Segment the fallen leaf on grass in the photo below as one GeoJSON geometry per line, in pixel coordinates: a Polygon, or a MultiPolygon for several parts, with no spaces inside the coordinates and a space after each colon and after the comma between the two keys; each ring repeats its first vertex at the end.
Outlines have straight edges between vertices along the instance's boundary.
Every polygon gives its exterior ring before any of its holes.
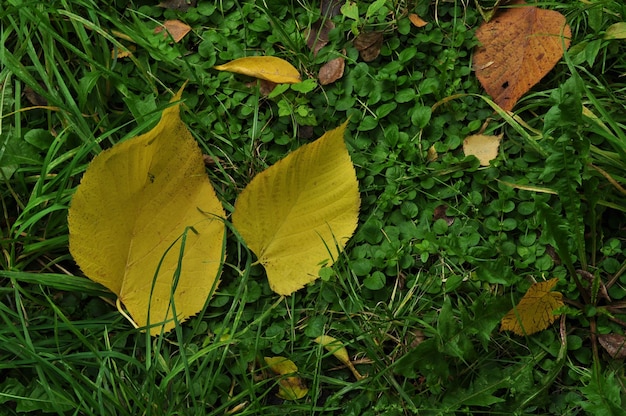
{"type": "Polygon", "coordinates": [[[626,39],[626,22],[618,22],[608,27],[603,38],[608,39],[626,39]]]}
{"type": "Polygon", "coordinates": [[[251,56],[253,57],[240,58],[221,65],[213,66],[214,70],[227,71],[246,75],[276,83],[283,83],[288,84],[299,83],[301,80],[299,72],[288,62],[280,58],[269,56],[251,56]]]}
{"type": "Polygon", "coordinates": [[[188,34],[191,29],[191,27],[179,20],[166,20],[162,25],[155,28],[154,34],[163,33],[164,37],[167,38],[169,33],[175,43],[179,42],[188,34]]]}
{"type": "Polygon", "coordinates": [[[173,10],[177,10],[183,12],[187,11],[191,7],[195,7],[198,0],[164,0],[159,3],[158,6],[164,8],[173,10]]]}
{"type": "Polygon", "coordinates": [[[607,352],[613,359],[626,359],[626,338],[624,335],[614,334],[603,334],[598,336],[598,340],[603,347],[607,352]]]}
{"type": "Polygon", "coordinates": [[[502,134],[495,136],[478,134],[476,135],[471,135],[464,139],[463,146],[463,151],[466,156],[473,155],[480,161],[480,166],[489,166],[491,160],[495,159],[498,154],[498,149],[504,134],[502,134]]]}
{"type": "Polygon", "coordinates": [[[553,312],[564,305],[561,292],[551,292],[559,280],[555,278],[550,280],[538,283],[534,283],[520,301],[517,306],[509,311],[501,321],[501,326],[500,331],[507,330],[521,336],[528,335],[544,330],[556,320],[559,315],[554,314],[553,312]]]}
{"type": "Polygon", "coordinates": [[[321,345],[328,351],[334,355],[340,361],[349,368],[357,380],[362,380],[366,378],[366,376],[362,376],[354,366],[351,361],[348,354],[347,350],[340,341],[330,336],[324,335],[316,338],[313,341],[321,345]]]}
{"type": "MultiPolygon", "coordinates": [[[[225,226],[222,219],[224,212],[206,173],[201,150],[179,117],[179,103],[166,109],[157,125],[149,132],[117,144],[96,156],[89,165],[72,199],[68,214],[70,252],[87,277],[103,285],[116,294],[139,326],[151,325],[150,334],[154,335],[174,329],[173,310],[180,323],[200,311],[217,283],[221,260],[225,226]]],[[[172,100],[180,101],[182,89],[172,100]]]]}
{"type": "Polygon", "coordinates": [[[520,6],[499,11],[494,19],[482,24],[475,34],[481,45],[477,47],[474,57],[476,74],[481,84],[498,105],[507,111],[511,111],[519,99],[544,77],[562,57],[564,49],[569,48],[571,32],[564,16],[556,11],[540,9],[518,1],[516,5],[520,6]]]}
{"type": "Polygon", "coordinates": [[[310,29],[305,32],[305,36],[307,45],[312,51],[314,56],[317,56],[317,54],[322,48],[328,44],[329,40],[329,33],[335,26],[332,21],[327,19],[322,19],[324,20],[319,20],[312,25],[310,29]]]}
{"type": "Polygon", "coordinates": [[[416,14],[415,13],[411,13],[410,15],[409,13],[409,19],[411,23],[415,26],[420,28],[425,26],[429,23],[428,22],[424,20],[416,14]]]}
{"type": "Polygon", "coordinates": [[[318,278],[319,270],[323,264],[332,265],[357,227],[360,198],[356,174],[344,141],[346,122],[339,127],[326,133],[319,139],[301,147],[255,177],[241,193],[236,201],[232,222],[249,248],[257,255],[258,261],[264,266],[272,290],[281,295],[289,295],[318,278]]]}
{"type": "Polygon", "coordinates": [[[339,79],[343,76],[345,67],[345,60],[342,56],[337,58],[333,59],[322,66],[320,69],[318,77],[320,85],[327,85],[332,83],[339,79]]]}
{"type": "Polygon", "coordinates": [[[370,62],[374,60],[379,56],[383,41],[383,36],[382,32],[363,32],[354,39],[354,46],[359,52],[361,59],[366,62],[370,62]]]}
{"type": "Polygon", "coordinates": [[[301,378],[297,375],[298,369],[294,362],[282,356],[277,356],[275,357],[264,357],[265,362],[274,373],[281,376],[286,376],[279,380],[279,391],[277,396],[286,400],[296,400],[302,398],[308,393],[308,389],[301,378]]]}

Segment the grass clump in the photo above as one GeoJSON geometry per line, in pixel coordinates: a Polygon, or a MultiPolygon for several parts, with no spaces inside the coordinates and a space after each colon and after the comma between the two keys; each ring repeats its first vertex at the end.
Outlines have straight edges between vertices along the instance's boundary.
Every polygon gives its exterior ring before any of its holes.
{"type": "Polygon", "coordinates": [[[483,20],[477,6],[459,2],[363,2],[334,16],[328,44],[315,56],[307,46],[304,31],[325,15],[316,2],[201,2],[185,11],[160,7],[144,1],[52,1],[44,3],[14,0],[3,2],[0,25],[4,47],[0,51],[0,160],[2,209],[0,335],[0,399],[7,414],[335,414],[357,415],[436,414],[621,414],[625,396],[623,359],[615,358],[602,346],[603,335],[623,335],[626,257],[623,241],[625,164],[623,41],[601,36],[611,25],[624,21],[626,8],[616,0],[540,5],[563,12],[572,28],[572,47],[555,69],[518,104],[515,117],[494,112],[472,72],[473,32],[483,20]],[[111,305],[110,292],[82,277],[68,253],[66,217],[70,199],[90,159],[103,149],[152,128],[170,96],[188,79],[184,99],[188,110],[182,116],[213,163],[208,172],[228,212],[238,194],[254,175],[300,146],[349,118],[347,141],[361,187],[362,206],[359,226],[343,257],[321,280],[286,299],[277,299],[242,243],[230,235],[220,289],[200,315],[165,337],[152,338],[134,329],[111,305]],[[561,320],[545,331],[522,338],[498,330],[500,320],[534,282],[555,277],[567,301],[561,320]],[[309,81],[269,97],[237,76],[212,70],[213,65],[259,53],[288,59],[309,81]],[[265,367],[263,356],[284,355],[296,363],[310,393],[301,401],[277,399],[278,381],[265,367]],[[488,119],[487,131],[506,134],[498,157],[487,168],[461,152],[463,138],[479,131],[488,119]],[[326,333],[343,342],[364,379],[360,381],[313,339],[326,333]],[[363,31],[382,31],[384,38],[378,59],[364,63],[350,40],[363,31]],[[322,87],[313,80],[321,64],[339,55],[346,56],[346,74],[337,82],[322,87]],[[165,19],[181,19],[193,29],[179,44],[152,32],[165,19]],[[415,13],[431,23],[419,29],[410,24],[406,14],[415,13]]]}

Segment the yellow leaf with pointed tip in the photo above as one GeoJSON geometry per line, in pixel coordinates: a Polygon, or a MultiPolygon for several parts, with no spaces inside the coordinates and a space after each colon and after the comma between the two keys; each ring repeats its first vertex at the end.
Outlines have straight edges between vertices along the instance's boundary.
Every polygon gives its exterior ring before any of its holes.
{"type": "Polygon", "coordinates": [[[212,67],[217,70],[233,72],[277,83],[298,83],[302,80],[297,69],[293,67],[290,63],[280,58],[269,56],[253,56],[234,60],[222,65],[212,67]]]}
{"type": "Polygon", "coordinates": [[[489,166],[491,160],[497,158],[499,145],[503,137],[503,134],[496,136],[478,134],[476,135],[471,135],[464,139],[463,148],[465,155],[474,155],[480,162],[480,166],[489,166]]]}
{"type": "Polygon", "coordinates": [[[507,313],[501,322],[501,326],[500,331],[507,330],[511,331],[518,335],[529,335],[544,330],[556,320],[558,316],[552,312],[564,305],[561,293],[551,291],[559,280],[555,278],[550,280],[538,283],[534,283],[520,301],[517,306],[507,313]]]}
{"type": "Polygon", "coordinates": [[[340,341],[331,336],[323,335],[316,338],[313,341],[323,346],[328,351],[332,354],[345,365],[349,368],[357,380],[361,380],[367,377],[361,375],[352,363],[349,357],[347,350],[340,341]]]}
{"type": "Polygon", "coordinates": [[[270,285],[273,291],[281,295],[288,295],[318,278],[318,272],[323,264],[332,264],[355,230],[357,225],[360,200],[356,174],[343,139],[347,122],[327,133],[316,141],[303,146],[255,177],[238,197],[232,219],[234,225],[248,246],[257,256],[259,262],[265,267],[270,285]]]}
{"type": "Polygon", "coordinates": [[[288,376],[279,380],[279,391],[277,396],[286,400],[296,400],[302,398],[308,393],[308,389],[305,385],[301,378],[297,376],[298,369],[294,362],[282,356],[278,356],[274,357],[263,357],[266,363],[274,373],[284,376],[288,376]]]}
{"type": "MultiPolygon", "coordinates": [[[[105,286],[118,296],[138,326],[155,325],[149,329],[152,336],[174,328],[173,305],[180,323],[199,312],[217,283],[224,236],[223,209],[207,176],[200,149],[179,116],[179,103],[166,109],[159,122],[151,131],[118,144],[96,156],[87,169],[73,197],[68,215],[70,252],[87,277],[105,286]]],[[[179,101],[183,89],[172,100],[179,101]]]]}

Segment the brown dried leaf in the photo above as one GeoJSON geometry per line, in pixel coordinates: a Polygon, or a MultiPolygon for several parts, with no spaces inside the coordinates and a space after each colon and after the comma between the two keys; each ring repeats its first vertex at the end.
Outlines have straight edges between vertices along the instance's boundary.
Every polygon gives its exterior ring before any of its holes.
{"type": "Polygon", "coordinates": [[[47,106],[48,104],[47,99],[43,97],[34,91],[31,87],[27,86],[24,89],[24,95],[26,98],[32,105],[37,106],[47,106]]]}
{"type": "Polygon", "coordinates": [[[409,19],[413,25],[420,28],[425,26],[429,23],[428,22],[424,20],[416,14],[412,13],[408,15],[409,19]]]}
{"type": "Polygon", "coordinates": [[[602,335],[598,335],[598,340],[602,346],[612,358],[617,359],[622,359],[626,358],[626,338],[624,335],[614,334],[604,334],[602,335]]]}
{"type": "Polygon", "coordinates": [[[359,51],[361,58],[366,62],[370,62],[376,59],[380,53],[380,51],[383,41],[383,36],[382,32],[363,32],[354,39],[354,44],[355,48],[359,51]]]}
{"type": "Polygon", "coordinates": [[[335,16],[339,15],[341,11],[341,7],[345,2],[341,0],[322,0],[320,6],[321,15],[329,18],[335,16]]]}
{"type": "Polygon", "coordinates": [[[187,11],[191,7],[195,7],[198,0],[165,0],[158,3],[158,7],[169,9],[176,10],[183,12],[187,11]]]}
{"type": "Polygon", "coordinates": [[[335,26],[333,22],[327,19],[323,20],[319,20],[312,25],[310,29],[305,32],[306,42],[308,47],[313,51],[313,55],[316,56],[321,49],[328,44],[329,38],[329,33],[335,26]]]}
{"type": "Polygon", "coordinates": [[[343,76],[345,67],[345,60],[342,56],[337,58],[333,59],[322,66],[320,69],[318,77],[319,79],[320,85],[327,85],[332,83],[339,79],[343,76]]]}
{"type": "Polygon", "coordinates": [[[474,56],[476,74],[480,82],[487,92],[499,106],[508,111],[512,110],[518,100],[544,77],[563,56],[563,46],[567,49],[570,43],[571,31],[564,16],[558,12],[525,5],[522,0],[514,3],[523,6],[500,10],[493,20],[482,24],[475,34],[481,43],[474,56]]]}
{"type": "Polygon", "coordinates": [[[168,38],[168,32],[170,36],[171,35],[174,42],[177,43],[181,40],[188,34],[191,29],[191,27],[179,20],[166,20],[162,26],[155,27],[154,34],[163,33],[165,38],[168,38]]]}
{"type": "Polygon", "coordinates": [[[447,213],[446,213],[448,206],[444,204],[440,205],[439,205],[435,208],[433,216],[433,220],[435,221],[439,219],[444,219],[448,226],[451,226],[454,222],[455,218],[453,217],[447,216],[447,213]]]}

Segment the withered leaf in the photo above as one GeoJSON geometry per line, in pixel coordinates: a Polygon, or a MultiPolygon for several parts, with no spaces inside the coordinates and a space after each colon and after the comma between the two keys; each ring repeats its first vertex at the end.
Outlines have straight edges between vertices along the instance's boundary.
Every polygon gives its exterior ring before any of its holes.
{"type": "Polygon", "coordinates": [[[556,11],[541,9],[519,1],[515,3],[521,6],[500,10],[494,19],[481,25],[475,34],[482,46],[477,47],[474,57],[474,65],[478,79],[487,92],[499,106],[508,111],[512,110],[518,100],[544,77],[562,57],[564,48],[569,48],[571,32],[564,16],[556,11]]]}
{"type": "Polygon", "coordinates": [[[425,26],[429,23],[428,22],[424,20],[418,15],[414,13],[412,13],[408,15],[410,22],[415,26],[420,28],[425,26]]]}
{"type": "Polygon", "coordinates": [[[342,56],[337,58],[333,59],[322,66],[320,69],[318,77],[321,85],[327,85],[332,83],[339,79],[343,76],[345,67],[345,60],[342,56]]]}
{"type": "Polygon", "coordinates": [[[441,204],[436,207],[434,211],[433,218],[434,221],[441,219],[445,220],[446,224],[449,226],[453,224],[455,219],[454,217],[447,216],[447,213],[446,213],[448,206],[444,204],[441,204]]]}
{"type": "Polygon", "coordinates": [[[158,3],[158,7],[169,9],[176,10],[183,12],[187,11],[191,7],[195,7],[198,0],[165,0],[158,3]]]}
{"type": "Polygon", "coordinates": [[[612,358],[617,359],[622,359],[626,358],[626,338],[624,335],[614,334],[603,334],[598,336],[598,340],[602,346],[612,358]]]}
{"type": "Polygon", "coordinates": [[[333,22],[327,19],[322,19],[324,20],[319,20],[312,25],[310,29],[305,32],[306,41],[307,45],[312,51],[315,57],[321,49],[328,44],[329,40],[329,33],[335,26],[333,22]]]}
{"type": "Polygon", "coordinates": [[[191,27],[179,20],[165,20],[162,26],[155,27],[154,34],[163,33],[167,39],[168,33],[176,44],[188,34],[191,29],[191,27]]]}
{"type": "Polygon", "coordinates": [[[341,0],[322,0],[320,5],[320,9],[322,16],[331,17],[339,15],[341,7],[345,2],[341,0]]]}
{"type": "Polygon", "coordinates": [[[376,59],[380,53],[383,41],[383,36],[382,32],[363,32],[354,39],[354,44],[355,48],[359,51],[361,58],[366,62],[370,62],[376,59]]]}

